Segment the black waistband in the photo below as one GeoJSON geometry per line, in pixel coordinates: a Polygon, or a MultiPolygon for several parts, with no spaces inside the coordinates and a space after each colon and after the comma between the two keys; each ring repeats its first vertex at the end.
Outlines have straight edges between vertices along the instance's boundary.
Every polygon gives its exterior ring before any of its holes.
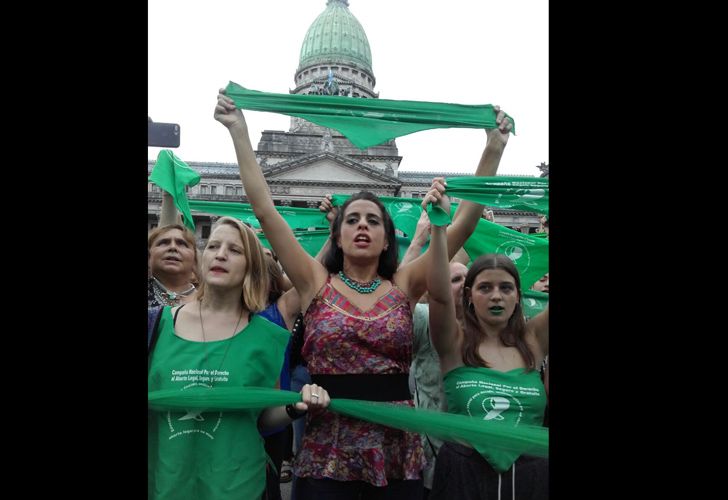
{"type": "Polygon", "coordinates": [[[335,375],[311,374],[312,382],[327,390],[331,398],[341,398],[374,401],[399,401],[412,399],[409,387],[408,374],[349,374],[335,375]]]}

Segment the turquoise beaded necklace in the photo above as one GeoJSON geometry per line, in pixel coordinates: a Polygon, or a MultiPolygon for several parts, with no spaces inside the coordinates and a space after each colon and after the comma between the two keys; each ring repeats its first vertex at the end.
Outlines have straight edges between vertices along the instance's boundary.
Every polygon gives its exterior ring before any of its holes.
{"type": "Polygon", "coordinates": [[[343,273],[343,271],[339,271],[338,275],[342,282],[344,282],[347,286],[356,291],[363,294],[368,294],[374,292],[378,287],[381,283],[381,279],[377,278],[369,282],[363,283],[357,281],[350,278],[343,273]]]}

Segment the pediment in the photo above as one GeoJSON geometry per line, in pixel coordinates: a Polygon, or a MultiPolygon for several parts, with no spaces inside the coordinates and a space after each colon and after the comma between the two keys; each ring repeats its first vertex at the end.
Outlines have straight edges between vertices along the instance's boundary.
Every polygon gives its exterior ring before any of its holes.
{"type": "Polygon", "coordinates": [[[296,181],[323,182],[342,181],[352,183],[375,183],[379,184],[386,183],[401,184],[397,178],[385,174],[360,162],[343,156],[328,152],[323,152],[304,156],[274,165],[263,170],[267,181],[296,181]]]}

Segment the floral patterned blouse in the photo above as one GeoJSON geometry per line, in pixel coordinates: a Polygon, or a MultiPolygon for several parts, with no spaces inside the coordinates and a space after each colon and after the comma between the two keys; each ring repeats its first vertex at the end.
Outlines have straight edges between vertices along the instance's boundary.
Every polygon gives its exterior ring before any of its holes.
{"type": "MultiPolygon", "coordinates": [[[[396,285],[367,311],[362,311],[333,287],[330,276],[305,313],[305,334],[302,352],[311,374],[408,374],[412,355],[413,332],[412,313],[407,296],[396,285]]],[[[309,413],[300,451],[296,456],[295,473],[299,476],[320,479],[327,478],[342,481],[363,481],[376,486],[387,486],[387,479],[419,479],[424,463],[424,456],[419,435],[348,417],[329,411],[317,414],[309,413]]],[[[412,399],[394,403],[413,406],[412,399]]]]}

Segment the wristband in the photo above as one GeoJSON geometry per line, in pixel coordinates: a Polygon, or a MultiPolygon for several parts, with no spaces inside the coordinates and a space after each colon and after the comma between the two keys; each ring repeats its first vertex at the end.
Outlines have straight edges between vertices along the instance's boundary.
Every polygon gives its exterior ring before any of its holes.
{"type": "Polygon", "coordinates": [[[285,410],[287,414],[291,420],[296,420],[306,415],[307,411],[300,411],[295,408],[292,404],[288,404],[286,405],[285,406],[285,410]]]}

